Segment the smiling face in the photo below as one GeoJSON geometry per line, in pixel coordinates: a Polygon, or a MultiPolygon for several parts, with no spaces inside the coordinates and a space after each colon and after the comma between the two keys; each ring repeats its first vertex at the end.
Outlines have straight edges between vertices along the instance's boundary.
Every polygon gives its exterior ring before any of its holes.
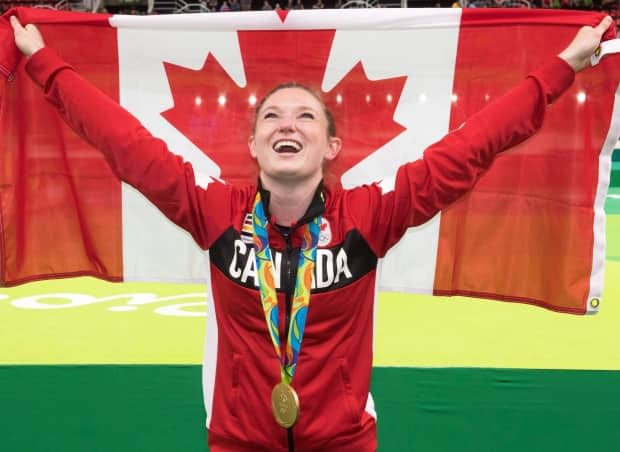
{"type": "Polygon", "coordinates": [[[258,110],[253,134],[249,140],[250,154],[258,161],[262,182],[276,182],[292,183],[310,180],[318,184],[323,175],[322,168],[324,161],[334,159],[340,150],[341,140],[328,134],[329,124],[324,106],[311,92],[301,87],[285,87],[274,92],[263,101],[258,110]]]}

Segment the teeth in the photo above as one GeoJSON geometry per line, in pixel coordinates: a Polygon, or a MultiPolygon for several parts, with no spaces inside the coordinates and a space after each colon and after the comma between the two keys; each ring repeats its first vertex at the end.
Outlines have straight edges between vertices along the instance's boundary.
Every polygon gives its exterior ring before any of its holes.
{"type": "Polygon", "coordinates": [[[302,147],[301,144],[296,141],[292,140],[280,140],[274,144],[274,150],[278,151],[284,147],[290,147],[294,149],[296,150],[294,151],[300,151],[302,147]]]}

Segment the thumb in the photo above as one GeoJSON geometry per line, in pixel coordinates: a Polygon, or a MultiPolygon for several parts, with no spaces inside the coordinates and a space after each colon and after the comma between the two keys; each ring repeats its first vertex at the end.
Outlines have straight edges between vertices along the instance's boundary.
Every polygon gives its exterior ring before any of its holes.
{"type": "Polygon", "coordinates": [[[24,30],[21,24],[16,16],[11,16],[10,19],[10,23],[15,33],[16,32],[24,30]]]}
{"type": "Polygon", "coordinates": [[[606,16],[595,28],[595,31],[600,35],[598,36],[603,36],[604,34],[611,25],[613,21],[613,20],[610,16],[606,16]]]}

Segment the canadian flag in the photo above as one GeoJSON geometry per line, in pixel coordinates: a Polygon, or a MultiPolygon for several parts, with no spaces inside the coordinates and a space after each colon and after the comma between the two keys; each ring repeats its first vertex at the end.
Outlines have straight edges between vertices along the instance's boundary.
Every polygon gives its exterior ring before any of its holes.
{"type": "MultiPolygon", "coordinates": [[[[398,166],[421,157],[423,150],[565,47],[580,26],[597,24],[603,16],[586,12],[533,10],[387,9],[227,13],[140,17],[83,14],[16,8],[0,19],[0,70],[7,78],[1,85],[0,136],[0,280],[7,286],[44,278],[89,275],[113,281],[132,280],[203,282],[207,272],[206,255],[187,233],[165,219],[139,192],[115,179],[102,156],[67,127],[25,73],[7,19],[15,13],[23,23],[38,24],[48,44],[96,86],[115,99],[194,167],[200,185],[216,178],[235,183],[255,180],[258,171],[246,148],[255,102],[277,83],[293,80],[318,88],[335,114],[345,150],[327,170],[329,180],[349,187],[378,180],[387,191],[398,166]]],[[[450,295],[456,294],[530,303],[568,313],[596,313],[602,296],[605,226],[603,204],[609,182],[610,156],[620,131],[616,102],[620,63],[612,54],[595,67],[579,73],[571,89],[549,109],[542,130],[530,140],[500,155],[472,192],[423,226],[412,229],[382,262],[380,289],[450,295]]]]}

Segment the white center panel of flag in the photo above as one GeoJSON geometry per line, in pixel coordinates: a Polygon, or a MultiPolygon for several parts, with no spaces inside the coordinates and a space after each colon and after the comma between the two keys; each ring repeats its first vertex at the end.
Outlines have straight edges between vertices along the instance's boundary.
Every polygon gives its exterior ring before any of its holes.
{"type": "MultiPolygon", "coordinates": [[[[212,177],[218,177],[221,169],[193,143],[162,117],[161,113],[173,106],[172,95],[163,65],[163,61],[196,70],[202,67],[208,54],[212,53],[234,82],[242,88],[246,84],[244,68],[235,26],[245,29],[325,29],[332,19],[339,18],[322,85],[324,92],[331,89],[360,61],[370,81],[394,77],[407,77],[393,118],[407,129],[343,175],[342,183],[346,187],[387,179],[395,173],[398,166],[419,157],[424,149],[447,131],[450,113],[460,10],[442,10],[443,20],[436,23],[453,25],[432,27],[419,25],[426,20],[424,11],[407,12],[407,27],[386,12],[379,15],[372,11],[340,13],[290,12],[284,23],[272,23],[274,14],[250,14],[242,19],[252,21],[252,26],[232,22],[225,24],[211,17],[189,18],[156,18],[135,22],[133,18],[115,17],[110,22],[118,28],[120,96],[121,104],[140,119],[151,132],[165,140],[173,151],[192,163],[200,185],[206,186],[212,177]],[[381,33],[368,33],[369,27],[382,29],[381,33]]],[[[173,226],[140,195],[125,186],[123,190],[124,242],[124,268],[131,273],[131,268],[145,268],[142,261],[155,265],[157,274],[178,275],[177,280],[203,278],[204,255],[187,234],[173,226]],[[161,237],[174,237],[166,240],[175,243],[176,256],[181,248],[183,257],[175,260],[165,247],[153,247],[151,243],[161,243],[161,237]],[[149,227],[144,228],[146,217],[149,227]]],[[[403,268],[402,262],[407,261],[410,272],[406,278],[383,277],[379,286],[387,289],[397,287],[402,290],[431,291],[433,285],[439,223],[437,219],[424,226],[422,231],[408,233],[400,246],[390,252],[385,268],[403,268]],[[421,252],[413,267],[406,249],[410,247],[421,252]]]]}

